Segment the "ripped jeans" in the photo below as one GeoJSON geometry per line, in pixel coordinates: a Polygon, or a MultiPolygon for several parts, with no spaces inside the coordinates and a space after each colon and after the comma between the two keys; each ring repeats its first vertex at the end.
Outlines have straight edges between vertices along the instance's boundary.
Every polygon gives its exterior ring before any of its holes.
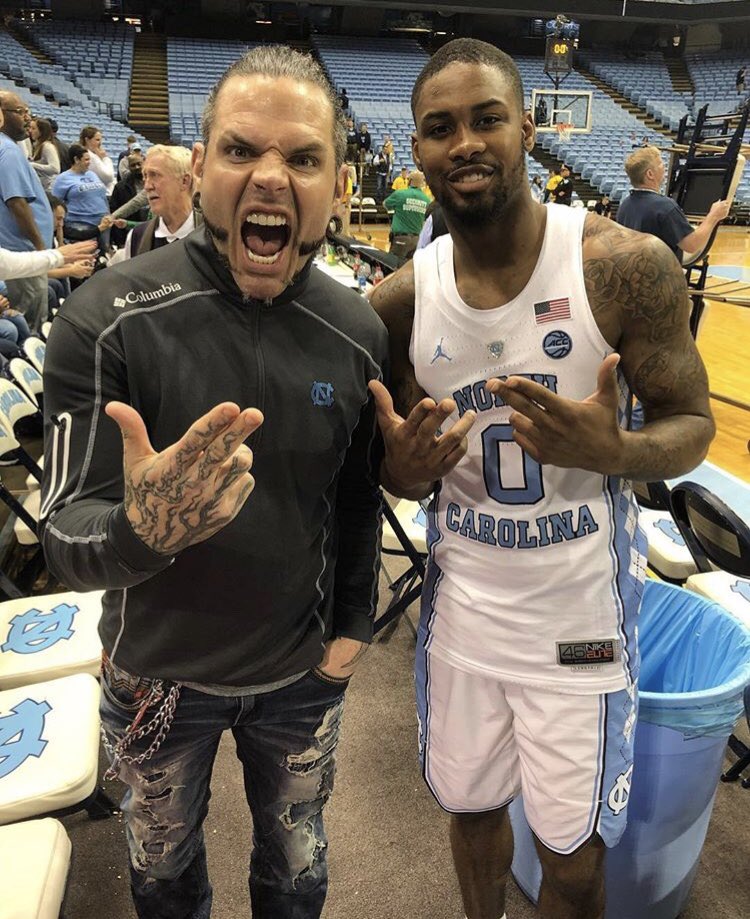
{"type": "MultiPolygon", "coordinates": [[[[118,777],[129,786],[121,805],[126,820],[131,866],[131,889],[139,919],[207,919],[211,913],[212,891],[208,878],[202,825],[208,811],[210,776],[222,732],[230,729],[235,737],[237,755],[243,765],[245,790],[253,821],[253,847],[250,859],[249,885],[253,919],[318,919],[327,893],[327,842],[321,812],[334,787],[335,759],[346,681],[329,681],[313,670],[291,685],[262,694],[226,697],[209,695],[182,686],[173,721],[160,748],[140,765],[123,761],[118,777]]],[[[134,718],[154,681],[132,676],[107,661],[102,680],[101,717],[109,744],[117,742],[134,718]]],[[[148,748],[153,735],[137,741],[126,751],[134,758],[148,748]]],[[[145,725],[159,707],[157,703],[142,716],[145,725]]]]}

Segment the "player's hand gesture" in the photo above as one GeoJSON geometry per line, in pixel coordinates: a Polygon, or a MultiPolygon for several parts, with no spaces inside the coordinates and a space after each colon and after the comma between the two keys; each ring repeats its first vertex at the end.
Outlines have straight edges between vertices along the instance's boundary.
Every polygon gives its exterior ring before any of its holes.
{"type": "Polygon", "coordinates": [[[599,367],[596,391],[580,402],[559,396],[541,385],[522,377],[510,377],[505,381],[490,379],[485,388],[493,394],[497,393],[515,410],[508,419],[513,428],[513,439],[537,462],[568,468],[577,468],[614,475],[622,461],[624,432],[619,427],[617,417],[619,398],[616,369],[620,359],[618,354],[610,354],[599,367]]]}
{"type": "Polygon", "coordinates": [[[409,491],[435,482],[453,469],[467,451],[467,435],[475,420],[475,412],[467,412],[444,433],[439,433],[441,426],[456,408],[454,400],[446,399],[437,404],[431,398],[424,398],[416,405],[405,419],[395,411],[390,393],[379,381],[370,381],[369,387],[374,397],[378,421],[386,448],[384,463],[389,483],[396,486],[408,496],[409,491]]]}
{"type": "Polygon", "coordinates": [[[124,503],[126,515],[136,535],[155,552],[170,555],[209,538],[221,529],[238,514],[254,487],[254,479],[249,473],[253,460],[252,451],[242,442],[264,422],[261,412],[252,408],[241,411],[235,403],[223,403],[216,406],[193,424],[179,441],[157,454],[152,446],[143,420],[135,409],[121,402],[109,402],[105,411],[119,426],[123,439],[123,457],[125,488],[124,503]]]}

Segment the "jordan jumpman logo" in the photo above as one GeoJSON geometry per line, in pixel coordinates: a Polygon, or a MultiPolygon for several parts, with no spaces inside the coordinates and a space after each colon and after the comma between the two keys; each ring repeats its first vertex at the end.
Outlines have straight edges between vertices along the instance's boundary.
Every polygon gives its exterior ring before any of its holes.
{"type": "Polygon", "coordinates": [[[433,364],[438,358],[442,357],[451,362],[452,362],[452,358],[444,352],[442,345],[444,339],[442,336],[437,346],[433,357],[430,363],[433,364]]]}

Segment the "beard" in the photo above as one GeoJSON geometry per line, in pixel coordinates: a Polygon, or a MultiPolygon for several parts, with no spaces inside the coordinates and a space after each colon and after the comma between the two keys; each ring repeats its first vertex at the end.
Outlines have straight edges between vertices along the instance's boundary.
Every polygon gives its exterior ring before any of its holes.
{"type": "Polygon", "coordinates": [[[519,156],[506,172],[496,173],[497,182],[483,194],[476,196],[476,200],[457,202],[452,196],[446,183],[437,183],[433,190],[436,199],[443,209],[449,221],[467,230],[480,229],[490,224],[496,223],[502,219],[525,185],[525,149],[522,142],[519,156]]]}

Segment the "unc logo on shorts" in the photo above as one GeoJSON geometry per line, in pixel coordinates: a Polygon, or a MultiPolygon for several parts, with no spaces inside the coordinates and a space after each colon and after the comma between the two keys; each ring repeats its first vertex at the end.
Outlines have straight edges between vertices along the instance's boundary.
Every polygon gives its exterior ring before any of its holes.
{"type": "Polygon", "coordinates": [[[542,347],[546,355],[553,359],[561,359],[568,355],[571,351],[573,346],[571,337],[565,332],[560,330],[556,330],[547,334],[543,341],[542,347]]]}
{"type": "Polygon", "coordinates": [[[620,774],[615,781],[609,793],[607,800],[608,805],[616,817],[627,807],[631,789],[631,781],[633,768],[632,764],[626,772],[620,774]]]}
{"type": "Polygon", "coordinates": [[[10,621],[11,626],[5,642],[0,645],[0,651],[10,651],[20,654],[31,654],[46,650],[61,640],[69,640],[73,635],[73,620],[80,607],[62,603],[45,613],[33,607],[22,614],[15,615],[10,621]]]}
{"type": "Polygon", "coordinates": [[[332,383],[314,381],[312,385],[310,394],[313,405],[318,406],[329,407],[333,405],[334,401],[333,393],[334,388],[332,383]]]}

